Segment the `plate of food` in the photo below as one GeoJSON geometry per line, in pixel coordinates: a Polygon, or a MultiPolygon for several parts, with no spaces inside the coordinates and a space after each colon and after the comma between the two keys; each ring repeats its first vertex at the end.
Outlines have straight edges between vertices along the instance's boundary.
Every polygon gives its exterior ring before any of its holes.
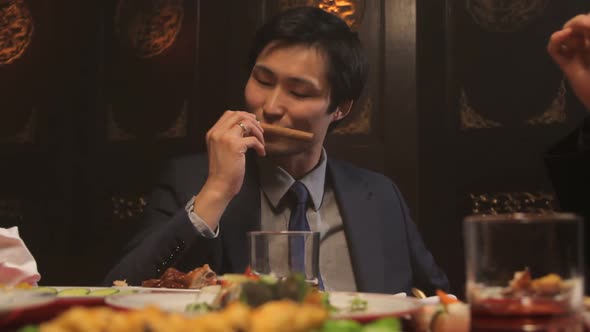
{"type": "Polygon", "coordinates": [[[130,294],[105,298],[105,303],[113,307],[120,309],[125,309],[136,310],[151,307],[156,307],[163,311],[179,313],[189,313],[188,306],[191,305],[197,301],[195,294],[187,293],[138,293],[134,294],[130,294]]]}
{"type": "Polygon", "coordinates": [[[385,317],[401,317],[418,312],[423,305],[419,300],[402,296],[389,294],[350,292],[329,292],[327,294],[331,311],[331,317],[334,319],[349,319],[359,321],[370,321],[385,317]]]}
{"type": "Polygon", "coordinates": [[[197,292],[204,287],[218,284],[218,277],[214,271],[207,264],[185,273],[174,268],[167,268],[160,277],[151,279],[144,280],[140,286],[131,286],[124,280],[114,280],[113,287],[123,290],[135,290],[141,292],[148,291],[154,293],[193,293],[197,292]]]}
{"type": "Polygon", "coordinates": [[[6,314],[14,310],[29,309],[45,305],[55,301],[55,295],[53,294],[42,292],[37,292],[32,290],[16,289],[12,289],[10,290],[4,290],[0,291],[0,315],[6,314]]]}
{"type": "Polygon", "coordinates": [[[349,292],[321,292],[308,285],[302,276],[295,275],[282,279],[267,277],[258,279],[250,278],[238,278],[233,275],[223,279],[225,284],[203,287],[198,294],[175,294],[167,293],[131,294],[113,297],[109,297],[104,301],[109,305],[117,308],[130,309],[140,309],[153,306],[165,311],[189,314],[199,314],[222,310],[234,302],[241,302],[252,308],[257,308],[268,302],[287,300],[299,303],[321,306],[329,312],[331,319],[342,319],[366,322],[385,317],[401,317],[415,313],[422,307],[422,303],[418,300],[398,295],[349,292]]]}
{"type": "Polygon", "coordinates": [[[139,291],[131,287],[123,287],[119,288],[115,287],[104,287],[82,286],[41,286],[37,287],[30,288],[30,292],[53,294],[57,299],[72,298],[101,298],[112,295],[119,294],[135,293],[139,291]]]}

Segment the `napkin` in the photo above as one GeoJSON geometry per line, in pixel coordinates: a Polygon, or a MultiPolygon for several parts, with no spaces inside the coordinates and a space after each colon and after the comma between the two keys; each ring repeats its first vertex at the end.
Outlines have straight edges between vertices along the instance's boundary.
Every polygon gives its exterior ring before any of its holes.
{"type": "Polygon", "coordinates": [[[0,284],[10,287],[14,286],[20,283],[26,283],[35,286],[41,277],[37,269],[37,263],[19,235],[18,227],[11,228],[0,228],[0,284]]]}

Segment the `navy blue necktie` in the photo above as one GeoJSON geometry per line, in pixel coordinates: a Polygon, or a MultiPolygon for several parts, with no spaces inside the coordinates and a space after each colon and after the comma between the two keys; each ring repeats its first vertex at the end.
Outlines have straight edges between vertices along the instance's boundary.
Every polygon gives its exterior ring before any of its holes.
{"type": "MultiPolygon", "coordinates": [[[[293,198],[288,228],[289,231],[310,231],[310,227],[306,216],[307,204],[309,198],[309,194],[304,184],[298,181],[295,181],[289,190],[293,198]]],[[[305,261],[305,244],[304,239],[293,239],[301,241],[292,241],[290,244],[291,253],[290,258],[293,269],[297,271],[304,271],[305,261]]],[[[319,290],[323,290],[323,283],[318,271],[319,290]]]]}
{"type": "Polygon", "coordinates": [[[293,197],[293,201],[291,209],[291,214],[288,227],[288,231],[310,231],[310,229],[306,214],[307,207],[307,203],[309,196],[307,189],[303,183],[297,181],[292,184],[289,190],[293,197]]]}

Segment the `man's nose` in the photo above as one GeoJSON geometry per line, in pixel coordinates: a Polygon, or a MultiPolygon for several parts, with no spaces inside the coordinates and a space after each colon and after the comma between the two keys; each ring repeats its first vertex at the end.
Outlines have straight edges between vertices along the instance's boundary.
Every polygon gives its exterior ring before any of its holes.
{"type": "Polygon", "coordinates": [[[265,117],[278,117],[282,116],[285,110],[285,100],[283,92],[280,87],[276,87],[268,96],[263,106],[263,112],[265,117]]]}

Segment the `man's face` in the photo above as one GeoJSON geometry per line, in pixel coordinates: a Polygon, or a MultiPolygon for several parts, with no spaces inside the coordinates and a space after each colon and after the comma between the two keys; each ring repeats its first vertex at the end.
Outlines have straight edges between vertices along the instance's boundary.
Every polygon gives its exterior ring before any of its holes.
{"type": "Polygon", "coordinates": [[[328,109],[330,102],[330,88],[326,76],[326,62],[322,53],[315,48],[299,45],[277,47],[271,43],[261,53],[257,59],[245,88],[245,99],[249,111],[254,112],[260,122],[278,125],[284,127],[312,132],[314,136],[313,142],[303,142],[265,134],[265,148],[268,156],[288,156],[310,151],[317,149],[321,149],[329,124],[339,116],[335,113],[329,114],[328,109]]]}

